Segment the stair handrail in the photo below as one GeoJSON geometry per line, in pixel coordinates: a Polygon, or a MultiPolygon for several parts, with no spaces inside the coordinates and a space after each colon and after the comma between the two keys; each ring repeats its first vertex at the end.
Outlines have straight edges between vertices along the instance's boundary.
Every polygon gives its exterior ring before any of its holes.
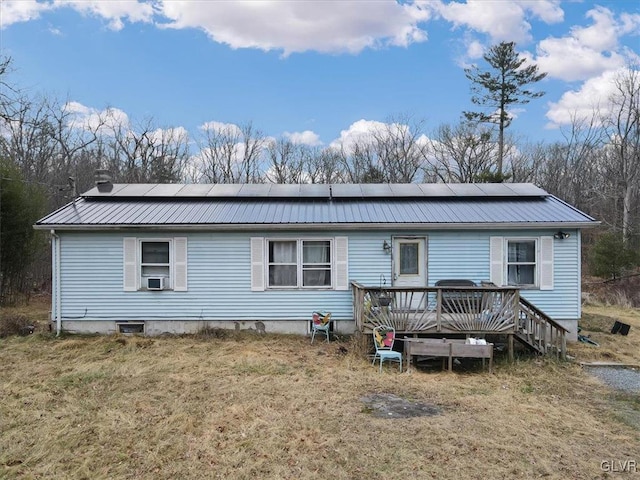
{"type": "Polygon", "coordinates": [[[567,333],[570,331],[565,327],[554,320],[547,314],[541,310],[520,295],[520,301],[521,305],[525,306],[539,317],[554,327],[567,333]]]}

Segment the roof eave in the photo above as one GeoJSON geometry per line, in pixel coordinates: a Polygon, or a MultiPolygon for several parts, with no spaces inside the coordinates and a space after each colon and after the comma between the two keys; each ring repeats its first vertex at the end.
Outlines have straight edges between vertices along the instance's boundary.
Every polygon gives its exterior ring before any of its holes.
{"type": "Polygon", "coordinates": [[[371,230],[413,230],[417,229],[462,230],[515,229],[526,229],[539,228],[543,229],[562,228],[591,228],[599,226],[601,222],[595,220],[587,222],[511,222],[471,223],[314,223],[250,224],[124,224],[116,225],[94,224],[35,224],[33,229],[42,230],[96,231],[101,230],[184,230],[217,231],[264,230],[321,230],[325,229],[340,230],[366,229],[371,230]]]}

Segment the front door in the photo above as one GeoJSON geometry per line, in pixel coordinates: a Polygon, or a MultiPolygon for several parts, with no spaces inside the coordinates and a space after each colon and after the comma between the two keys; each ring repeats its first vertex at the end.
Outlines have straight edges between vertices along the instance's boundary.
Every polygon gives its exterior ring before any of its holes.
{"type": "MultiPolygon", "coordinates": [[[[393,279],[393,285],[397,287],[423,287],[427,286],[426,238],[410,238],[394,237],[393,244],[393,266],[394,270],[393,279]]],[[[411,302],[411,308],[419,308],[423,296],[419,293],[415,293],[411,302]]]]}

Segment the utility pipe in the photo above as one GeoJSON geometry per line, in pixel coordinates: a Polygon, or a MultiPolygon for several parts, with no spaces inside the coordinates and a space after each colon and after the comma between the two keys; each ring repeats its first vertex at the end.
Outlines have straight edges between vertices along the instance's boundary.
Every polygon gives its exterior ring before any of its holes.
{"type": "Polygon", "coordinates": [[[50,232],[53,240],[52,247],[52,254],[53,260],[52,264],[53,270],[52,274],[53,286],[54,286],[52,294],[53,312],[56,323],[56,336],[60,336],[61,332],[61,295],[60,282],[61,278],[60,269],[60,260],[61,256],[60,241],[60,237],[56,234],[53,228],[50,232]]]}

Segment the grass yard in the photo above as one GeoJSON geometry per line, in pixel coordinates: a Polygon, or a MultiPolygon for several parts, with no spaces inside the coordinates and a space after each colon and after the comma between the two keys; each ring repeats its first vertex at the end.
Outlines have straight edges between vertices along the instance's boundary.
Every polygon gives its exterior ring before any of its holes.
{"type": "MultiPolygon", "coordinates": [[[[55,338],[47,333],[0,339],[0,478],[147,479],[207,478],[344,479],[406,478],[415,479],[489,479],[536,478],[560,479],[633,478],[635,474],[609,473],[600,468],[602,460],[640,461],[640,425],[618,414],[619,401],[638,412],[640,403],[632,398],[622,399],[586,374],[577,363],[523,357],[512,365],[498,358],[494,375],[480,369],[468,372],[415,371],[399,374],[395,364],[386,365],[381,376],[349,341],[311,344],[306,337],[214,331],[199,337],[148,338],[116,336],[55,338]],[[375,418],[361,398],[386,393],[438,407],[440,415],[407,419],[375,418]]],[[[639,362],[640,318],[639,312],[587,307],[583,329],[603,346],[570,345],[570,354],[581,360],[619,360],[639,362]],[[613,318],[633,325],[628,337],[605,333],[613,318]]],[[[36,304],[31,315],[39,315],[36,304]]]]}

